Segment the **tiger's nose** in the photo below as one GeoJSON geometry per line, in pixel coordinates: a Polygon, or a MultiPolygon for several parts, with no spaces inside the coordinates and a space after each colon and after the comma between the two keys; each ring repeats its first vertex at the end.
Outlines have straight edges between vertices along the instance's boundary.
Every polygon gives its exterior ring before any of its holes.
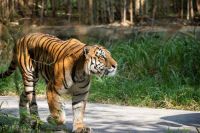
{"type": "Polygon", "coordinates": [[[117,68],[117,64],[111,66],[114,68],[117,68]]]}

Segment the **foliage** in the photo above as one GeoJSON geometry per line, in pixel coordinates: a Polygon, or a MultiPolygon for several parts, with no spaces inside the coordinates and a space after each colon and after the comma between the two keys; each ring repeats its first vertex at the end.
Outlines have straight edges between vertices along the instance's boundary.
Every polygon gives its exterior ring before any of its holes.
{"type": "MultiPolygon", "coordinates": [[[[139,106],[143,106],[165,108],[170,108],[194,110],[200,110],[200,85],[199,87],[200,79],[200,42],[197,40],[191,37],[180,35],[176,35],[169,39],[164,38],[164,35],[157,34],[151,35],[146,34],[135,36],[134,39],[128,41],[126,40],[116,42],[90,41],[93,42],[103,44],[109,49],[118,63],[118,71],[115,77],[106,77],[100,78],[94,77],[93,79],[89,101],[95,102],[110,103],[139,106]]],[[[11,92],[16,92],[13,77],[8,77],[10,78],[0,80],[0,94],[5,95],[11,92]]],[[[37,86],[37,93],[45,94],[45,82],[39,82],[37,86]]],[[[20,90],[22,90],[22,81],[17,81],[20,90]]]]}
{"type": "Polygon", "coordinates": [[[15,1],[9,0],[10,1],[2,0],[0,6],[0,22],[5,24],[11,22],[18,22],[21,24],[25,24],[29,23],[42,25],[46,20],[50,25],[53,21],[49,22],[49,18],[53,16],[53,19],[56,23],[54,24],[60,25],[60,22],[54,20],[57,18],[61,18],[67,22],[71,24],[105,24],[117,22],[121,22],[122,25],[126,26],[144,22],[151,25],[155,19],[162,18],[170,18],[176,21],[177,18],[185,19],[193,21],[193,23],[188,23],[191,24],[197,23],[194,21],[199,19],[200,9],[200,1],[188,0],[175,1],[169,0],[162,1],[156,0],[108,0],[110,1],[104,0],[50,0],[35,0],[29,1],[19,0],[15,1]]]}

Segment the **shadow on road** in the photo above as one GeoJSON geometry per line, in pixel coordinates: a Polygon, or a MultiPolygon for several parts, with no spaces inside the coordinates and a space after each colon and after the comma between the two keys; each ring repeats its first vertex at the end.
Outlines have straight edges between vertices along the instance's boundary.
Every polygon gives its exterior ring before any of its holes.
{"type": "Polygon", "coordinates": [[[192,113],[188,114],[184,114],[169,116],[161,117],[161,119],[162,119],[173,122],[189,126],[191,126],[195,127],[200,128],[200,113],[192,113]]]}

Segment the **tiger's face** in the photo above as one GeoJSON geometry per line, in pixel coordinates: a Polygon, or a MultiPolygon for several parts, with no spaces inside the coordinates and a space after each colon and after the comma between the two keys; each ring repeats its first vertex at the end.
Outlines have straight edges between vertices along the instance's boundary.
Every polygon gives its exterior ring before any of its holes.
{"type": "Polygon", "coordinates": [[[112,57],[109,51],[103,47],[98,45],[93,45],[95,46],[87,46],[84,48],[84,52],[86,59],[85,66],[85,71],[88,75],[92,74],[100,76],[114,76],[116,72],[117,68],[117,63],[112,57]]]}

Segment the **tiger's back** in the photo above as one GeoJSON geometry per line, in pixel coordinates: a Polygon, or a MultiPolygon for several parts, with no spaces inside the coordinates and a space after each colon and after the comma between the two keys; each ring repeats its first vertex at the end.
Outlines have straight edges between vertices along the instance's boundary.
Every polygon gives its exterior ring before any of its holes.
{"type": "MultiPolygon", "coordinates": [[[[61,65],[65,64],[65,58],[68,57],[72,56],[74,62],[82,52],[83,48],[86,45],[75,39],[70,39],[65,41],[58,39],[58,38],[51,35],[39,33],[32,33],[18,40],[16,47],[16,55],[17,59],[16,59],[19,64],[21,70],[24,71],[35,71],[35,74],[36,73],[40,72],[43,77],[48,81],[52,79],[55,75],[56,77],[57,72],[53,72],[52,70],[56,69],[55,71],[59,70],[60,71],[62,70],[61,65]],[[61,66],[57,66],[58,63],[61,66]],[[26,60],[25,62],[23,61],[26,60]],[[57,68],[54,67],[59,67],[57,68]]],[[[73,61],[72,63],[71,65],[73,65],[73,61]]]]}

